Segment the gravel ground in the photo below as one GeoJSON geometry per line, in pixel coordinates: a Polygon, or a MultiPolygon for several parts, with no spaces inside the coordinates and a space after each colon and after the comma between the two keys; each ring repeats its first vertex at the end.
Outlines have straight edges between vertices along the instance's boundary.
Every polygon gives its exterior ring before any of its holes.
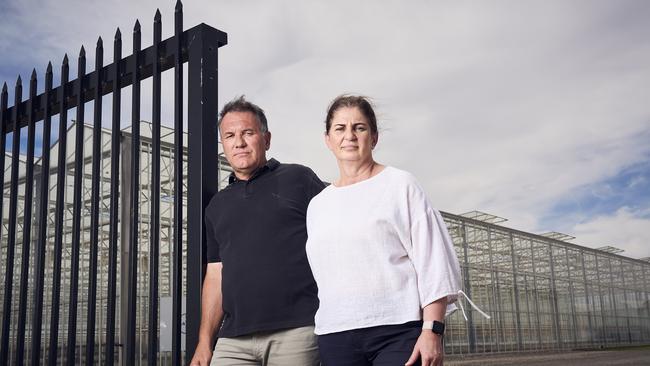
{"type": "Polygon", "coordinates": [[[642,347],[644,348],[623,349],[600,351],[576,351],[560,353],[550,353],[509,354],[472,356],[463,357],[450,355],[446,357],[444,364],[448,366],[471,365],[485,365],[489,366],[502,365],[510,366],[515,365],[535,366],[548,365],[577,366],[617,366],[621,365],[630,366],[650,366],[650,347],[642,347]]]}

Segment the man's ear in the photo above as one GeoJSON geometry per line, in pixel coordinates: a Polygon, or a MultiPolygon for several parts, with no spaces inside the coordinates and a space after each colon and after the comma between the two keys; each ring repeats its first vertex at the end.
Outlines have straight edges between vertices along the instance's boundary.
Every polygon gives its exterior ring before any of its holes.
{"type": "Polygon", "coordinates": [[[270,149],[271,139],[271,133],[270,131],[265,133],[265,149],[268,151],[270,149]]]}

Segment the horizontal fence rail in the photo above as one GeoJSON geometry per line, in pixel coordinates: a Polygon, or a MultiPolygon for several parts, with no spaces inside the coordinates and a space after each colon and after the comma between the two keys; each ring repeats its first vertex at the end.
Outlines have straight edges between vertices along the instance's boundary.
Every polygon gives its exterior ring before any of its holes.
{"type": "Polygon", "coordinates": [[[35,68],[30,78],[28,99],[23,100],[22,79],[17,77],[13,106],[8,106],[8,89],[5,82],[0,95],[0,145],[5,149],[10,135],[11,151],[0,154],[2,245],[0,264],[2,280],[2,331],[0,341],[0,364],[73,365],[157,363],[182,364],[197,344],[200,315],[200,285],[204,271],[203,212],[219,181],[216,127],[217,105],[217,50],[227,44],[227,34],[204,24],[183,31],[182,3],[178,1],[175,8],[174,36],[163,40],[161,12],[156,10],[153,25],[153,45],[141,49],[141,24],[136,20],[133,32],[133,52],[122,58],[122,35],[118,28],[113,43],[113,62],[104,66],[104,43],[100,37],[96,43],[94,69],[86,73],[86,49],[80,48],[76,79],[70,80],[67,54],[62,61],[59,86],[54,86],[52,65],[48,63],[43,93],[37,93],[38,80],[35,68]],[[174,74],[173,121],[173,142],[161,133],[162,73],[172,69],[174,74]],[[141,82],[150,78],[153,85],[152,121],[149,126],[141,121],[141,82]],[[131,131],[121,130],[121,95],[124,87],[131,88],[131,131]],[[165,350],[169,358],[162,358],[160,326],[171,323],[172,348],[165,350]],[[161,312],[161,283],[166,294],[172,298],[171,321],[163,321],[161,312]],[[102,127],[103,98],[112,95],[110,133],[102,127]],[[188,103],[186,133],[184,129],[183,91],[186,86],[189,97],[198,99],[188,103]],[[162,259],[174,270],[162,279],[159,269],[162,259]],[[93,102],[92,121],[86,124],[85,105],[93,102]],[[52,119],[58,115],[58,134],[52,139],[52,119]],[[75,120],[70,124],[67,111],[75,108],[75,120]],[[187,62],[188,84],[183,81],[183,67],[187,62]],[[144,137],[140,125],[150,127],[144,137]],[[185,333],[185,344],[181,345],[181,333],[185,333]],[[184,204],[190,219],[184,218],[184,204]],[[165,203],[165,213],[161,213],[161,203],[165,203]],[[26,133],[26,146],[20,145],[26,133]],[[146,174],[141,160],[146,159],[146,174]]]}

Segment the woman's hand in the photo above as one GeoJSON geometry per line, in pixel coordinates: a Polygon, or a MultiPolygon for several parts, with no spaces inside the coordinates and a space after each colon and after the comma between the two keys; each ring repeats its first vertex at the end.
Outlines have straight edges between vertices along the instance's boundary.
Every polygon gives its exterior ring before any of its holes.
{"type": "Polygon", "coordinates": [[[434,333],[430,330],[424,329],[418,339],[414,347],[414,349],[409,359],[404,366],[409,366],[414,365],[418,358],[421,359],[422,366],[443,366],[443,361],[444,351],[442,345],[442,337],[434,333]]]}

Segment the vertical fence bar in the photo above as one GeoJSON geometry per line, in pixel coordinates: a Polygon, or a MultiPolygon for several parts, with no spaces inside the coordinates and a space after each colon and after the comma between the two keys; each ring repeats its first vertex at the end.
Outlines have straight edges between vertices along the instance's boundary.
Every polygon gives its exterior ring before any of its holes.
{"type": "Polygon", "coordinates": [[[67,120],[67,98],[66,87],[68,83],[69,72],[68,57],[66,53],[62,63],[61,74],[61,86],[59,90],[60,96],[60,111],[57,166],[57,182],[55,216],[55,225],[54,246],[52,255],[53,259],[53,265],[52,282],[53,286],[52,293],[52,308],[50,322],[50,337],[48,355],[48,365],[53,366],[57,364],[58,352],[58,341],[61,276],[61,268],[62,246],[64,234],[65,183],[66,171],[67,120]]]}
{"type": "Polygon", "coordinates": [[[16,239],[17,205],[18,181],[20,134],[19,122],[18,120],[20,105],[22,101],[22,81],[19,75],[15,87],[14,101],[13,126],[11,176],[11,180],[9,210],[9,219],[8,238],[5,271],[5,278],[3,306],[2,337],[0,345],[0,365],[6,365],[8,360],[10,331],[12,295],[13,285],[13,276],[14,254],[16,239]]]}
{"type": "Polygon", "coordinates": [[[73,366],[76,362],[75,356],[76,340],[78,292],[79,254],[81,242],[82,194],[83,172],[84,120],[84,90],[83,85],[86,63],[84,46],[82,46],[80,52],[78,63],[78,74],[76,95],[77,95],[76,117],[75,158],[75,167],[73,197],[73,212],[71,258],[70,292],[68,326],[68,339],[66,359],[66,365],[73,366]]]}
{"type": "MultiPolygon", "coordinates": [[[[8,90],[6,82],[4,82],[0,96],[0,147],[1,145],[0,153],[0,195],[0,224],[3,218],[4,196],[5,163],[6,147],[6,135],[9,131],[5,131],[7,127],[4,122],[7,111],[8,103],[8,90]]],[[[2,225],[0,225],[0,232],[2,229],[2,225]]]]}
{"type": "Polygon", "coordinates": [[[128,300],[127,322],[128,329],[125,347],[126,351],[126,363],[130,365],[135,363],[135,333],[137,317],[136,311],[137,293],[137,257],[139,229],[139,206],[140,184],[139,176],[140,174],[140,100],[141,90],[140,86],[139,55],[141,47],[141,29],[139,21],[136,21],[133,33],[133,62],[132,85],[132,131],[131,190],[132,194],[131,198],[130,217],[131,225],[129,249],[128,278],[128,300]]]}
{"type": "Polygon", "coordinates": [[[121,93],[120,78],[121,80],[120,62],[122,55],[122,48],[121,33],[118,27],[115,35],[114,42],[114,61],[112,115],[111,150],[110,206],[109,249],[108,280],[107,319],[106,332],[106,349],[105,366],[114,366],[116,295],[116,287],[118,231],[119,199],[119,167],[120,147],[121,93]]]}
{"type": "Polygon", "coordinates": [[[31,233],[33,198],[33,184],[35,137],[35,119],[34,102],[37,90],[37,78],[35,68],[30,79],[28,111],[27,109],[28,129],[25,183],[23,229],[22,232],[23,236],[20,284],[19,305],[16,344],[16,364],[22,365],[24,358],[25,328],[26,322],[29,267],[31,240],[31,233]]]}
{"type": "Polygon", "coordinates": [[[157,10],[154,18],[153,35],[154,58],[153,63],[152,138],[152,165],[150,210],[150,237],[149,260],[149,311],[148,352],[147,357],[149,365],[156,365],[157,361],[158,339],[158,271],[160,236],[160,157],[161,111],[161,78],[159,45],[161,41],[162,31],[161,12],[157,10]]]}
{"type": "MultiPolygon", "coordinates": [[[[6,135],[8,131],[5,131],[7,127],[4,122],[7,111],[8,103],[8,94],[7,85],[4,81],[0,97],[0,223],[2,223],[3,216],[4,196],[5,165],[6,145],[6,135]]],[[[2,225],[0,225],[0,232],[2,229],[2,225]]]]}
{"type": "Polygon", "coordinates": [[[182,32],[183,26],[182,15],[182,2],[178,0],[175,7],[175,29],[176,47],[174,55],[175,59],[174,108],[174,213],[173,267],[172,308],[173,317],[172,328],[172,364],[181,365],[181,322],[182,300],[182,207],[183,145],[183,122],[182,115],[183,93],[182,32]]]}
{"type": "MultiPolygon", "coordinates": [[[[5,169],[6,141],[7,127],[4,122],[8,106],[8,90],[6,82],[4,82],[0,96],[0,147],[1,145],[0,156],[0,239],[2,234],[1,232],[2,228],[4,205],[4,191],[5,169]]],[[[4,345],[4,330],[1,330],[2,332],[0,344],[4,345]]],[[[0,345],[0,353],[4,354],[4,347],[0,345]]]]}
{"type": "Polygon", "coordinates": [[[218,81],[217,67],[219,42],[214,33],[209,32],[202,26],[202,30],[189,47],[188,66],[188,204],[187,212],[188,232],[187,262],[186,345],[186,362],[188,362],[197,343],[201,311],[201,285],[205,269],[204,254],[206,242],[204,232],[204,211],[217,189],[218,173],[217,161],[218,153],[216,128],[218,81]]]}
{"type": "Polygon", "coordinates": [[[52,66],[50,61],[47,67],[45,82],[44,103],[43,107],[44,116],[42,146],[40,188],[40,210],[38,218],[38,242],[36,250],[36,261],[35,284],[33,290],[34,305],[32,319],[31,365],[38,366],[40,363],[42,320],[44,281],[45,256],[47,240],[47,219],[49,196],[50,145],[51,125],[51,111],[50,100],[52,85],[52,66]]]}
{"type": "Polygon", "coordinates": [[[94,364],[94,360],[95,344],[94,345],[95,333],[96,300],[97,284],[97,268],[98,246],[99,218],[99,213],[100,207],[99,203],[101,174],[100,169],[101,145],[102,90],[102,76],[101,71],[103,64],[103,42],[100,36],[96,46],[95,70],[96,82],[94,86],[94,106],[92,146],[91,189],[91,217],[89,278],[88,295],[88,306],[86,336],[86,365],[90,366],[94,364]]]}
{"type": "MultiPolygon", "coordinates": [[[[6,82],[4,82],[0,96],[0,147],[1,145],[0,156],[0,239],[1,237],[2,226],[1,224],[3,221],[4,194],[5,166],[6,144],[6,135],[9,131],[5,131],[7,127],[4,122],[8,106],[8,90],[6,82]]],[[[3,348],[0,348],[0,352],[3,352],[3,348]]],[[[1,343],[5,342],[3,337],[1,343]]]]}

